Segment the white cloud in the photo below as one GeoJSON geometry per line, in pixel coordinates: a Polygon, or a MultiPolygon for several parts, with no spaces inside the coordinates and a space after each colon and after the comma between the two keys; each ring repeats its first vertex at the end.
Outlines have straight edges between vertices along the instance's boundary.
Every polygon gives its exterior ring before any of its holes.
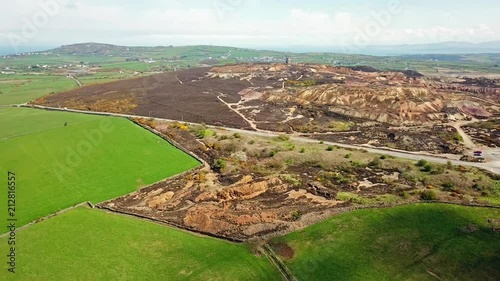
{"type": "MultiPolygon", "coordinates": [[[[30,44],[65,44],[88,41],[108,42],[118,44],[141,45],[173,45],[192,44],[251,45],[271,46],[276,45],[298,45],[331,46],[351,41],[356,35],[357,30],[363,29],[369,21],[373,20],[370,16],[370,11],[361,12],[352,10],[333,12],[327,10],[309,9],[302,7],[287,7],[272,16],[260,17],[259,12],[265,13],[266,2],[258,0],[214,0],[238,4],[226,12],[222,19],[219,11],[210,5],[184,5],[185,0],[169,1],[148,1],[149,6],[122,4],[116,0],[98,2],[93,0],[80,1],[70,0],[56,0],[69,1],[56,16],[50,18],[48,25],[42,28],[35,38],[30,39],[30,44]]],[[[389,26],[382,28],[380,34],[371,40],[370,44],[422,43],[453,40],[486,41],[500,38],[497,26],[484,23],[458,27],[439,24],[426,26],[425,22],[413,22],[407,27],[403,28],[398,26],[405,26],[405,16],[398,16],[389,26]]],[[[53,0],[26,0],[22,1],[9,1],[0,12],[0,33],[19,32],[23,29],[23,18],[30,19],[39,9],[39,1],[55,1],[53,0]]],[[[456,17],[453,11],[443,17],[449,19],[456,17]]],[[[0,45],[7,43],[4,37],[0,37],[0,45]]]]}

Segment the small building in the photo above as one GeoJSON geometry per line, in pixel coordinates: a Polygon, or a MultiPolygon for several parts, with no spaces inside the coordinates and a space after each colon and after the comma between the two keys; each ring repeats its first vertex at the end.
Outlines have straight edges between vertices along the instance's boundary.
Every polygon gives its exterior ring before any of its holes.
{"type": "Polygon", "coordinates": [[[474,157],[482,157],[483,152],[481,151],[474,151],[474,157]]]}

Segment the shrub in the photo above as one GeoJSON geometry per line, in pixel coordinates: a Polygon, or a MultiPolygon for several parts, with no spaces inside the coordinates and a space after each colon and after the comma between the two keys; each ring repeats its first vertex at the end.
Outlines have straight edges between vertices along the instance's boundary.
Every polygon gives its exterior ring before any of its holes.
{"type": "Polygon", "coordinates": [[[376,157],[370,162],[369,162],[368,166],[372,167],[376,167],[380,165],[381,163],[380,159],[378,158],[380,157],[376,157]]]}
{"type": "Polygon", "coordinates": [[[329,147],[328,145],[327,151],[333,151],[334,150],[334,146],[330,145],[329,147]]]}
{"type": "Polygon", "coordinates": [[[213,165],[213,169],[216,171],[220,172],[222,170],[227,167],[227,164],[225,160],[220,158],[218,159],[217,159],[213,165]]]}
{"type": "Polygon", "coordinates": [[[234,133],[233,136],[234,138],[239,139],[241,138],[241,134],[237,133],[234,133]]]}
{"type": "Polygon", "coordinates": [[[293,151],[295,148],[295,144],[291,143],[287,143],[285,146],[285,149],[289,151],[293,151]]]}
{"type": "Polygon", "coordinates": [[[362,168],[366,168],[367,165],[359,161],[351,161],[351,166],[353,167],[362,168]]]}
{"type": "Polygon", "coordinates": [[[201,129],[196,132],[196,136],[201,139],[203,139],[207,137],[213,136],[214,134],[215,133],[208,129],[201,129]]]}
{"type": "Polygon", "coordinates": [[[347,154],[343,157],[346,159],[350,159],[352,156],[352,154],[350,153],[347,154]]]}
{"type": "Polygon", "coordinates": [[[463,142],[464,141],[462,136],[458,133],[457,133],[453,136],[453,140],[457,143],[463,142]]]}
{"type": "Polygon", "coordinates": [[[306,149],[305,148],[301,148],[300,153],[305,153],[306,149]]]}
{"type": "Polygon", "coordinates": [[[387,159],[387,156],[386,155],[382,155],[381,154],[380,159],[383,160],[387,159]]]}
{"type": "Polygon", "coordinates": [[[437,194],[432,190],[425,190],[420,193],[420,198],[423,200],[429,201],[433,201],[437,200],[437,194]]]}
{"type": "Polygon", "coordinates": [[[406,171],[402,173],[402,177],[410,182],[415,183],[419,182],[418,181],[418,179],[416,175],[408,171],[406,171]]]}
{"type": "Polygon", "coordinates": [[[431,165],[427,164],[423,167],[422,171],[424,172],[428,172],[428,173],[432,171],[433,169],[433,167],[431,165]]]}
{"type": "Polygon", "coordinates": [[[302,183],[299,179],[296,178],[292,175],[281,175],[280,177],[283,181],[296,187],[297,187],[303,184],[302,183]]]}
{"type": "Polygon", "coordinates": [[[455,188],[455,184],[451,182],[446,182],[442,184],[443,189],[446,191],[453,191],[455,188]]]}
{"type": "Polygon", "coordinates": [[[419,160],[416,165],[420,167],[423,167],[427,165],[428,163],[427,161],[422,159],[423,160],[419,160]]]}
{"type": "Polygon", "coordinates": [[[285,166],[283,162],[281,161],[274,160],[269,162],[265,165],[267,169],[280,170],[281,170],[286,167],[285,166]]]}
{"type": "Polygon", "coordinates": [[[282,142],[290,140],[290,137],[287,135],[281,135],[276,138],[278,141],[284,141],[282,142]]]}
{"type": "Polygon", "coordinates": [[[304,165],[314,168],[320,168],[320,169],[324,168],[324,164],[322,162],[318,161],[308,161],[304,163],[304,165]]]}
{"type": "Polygon", "coordinates": [[[300,217],[301,215],[299,211],[297,210],[296,210],[291,213],[291,217],[293,221],[297,221],[300,217]]]}
{"type": "Polygon", "coordinates": [[[437,175],[442,174],[445,172],[445,168],[444,167],[440,165],[441,166],[439,166],[434,170],[431,171],[432,176],[433,175],[437,175]]]}
{"type": "Polygon", "coordinates": [[[251,142],[250,140],[248,144],[252,145],[255,144],[255,140],[251,140],[251,142]]]}
{"type": "Polygon", "coordinates": [[[399,193],[399,196],[403,198],[403,199],[407,199],[411,196],[410,195],[407,191],[403,191],[399,193]]]}

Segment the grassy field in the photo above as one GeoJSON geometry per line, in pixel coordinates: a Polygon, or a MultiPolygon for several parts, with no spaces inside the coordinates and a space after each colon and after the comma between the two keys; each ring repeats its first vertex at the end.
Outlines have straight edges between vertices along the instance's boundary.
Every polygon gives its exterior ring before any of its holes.
{"type": "Polygon", "coordinates": [[[8,105],[28,102],[34,99],[56,92],[70,90],[76,88],[77,84],[73,81],[63,76],[54,76],[42,75],[38,76],[28,75],[17,75],[13,76],[0,76],[0,105],[8,105]]]}
{"type": "Polygon", "coordinates": [[[364,210],[343,214],[284,237],[275,239],[274,243],[285,249],[284,244],[289,245],[295,252],[294,256],[284,262],[299,280],[481,280],[500,280],[500,234],[493,232],[488,223],[489,219],[500,219],[500,210],[474,208],[446,205],[412,205],[392,209],[364,210]],[[471,224],[477,225],[477,232],[467,233],[459,229],[471,224]]]}
{"type": "MultiPolygon", "coordinates": [[[[0,280],[280,280],[279,274],[272,266],[265,256],[254,256],[245,245],[239,245],[216,239],[198,236],[143,220],[103,212],[95,209],[78,208],[20,231],[17,236],[17,270],[15,279],[8,275],[6,263],[2,262],[0,280]]],[[[1,247],[1,256],[6,257],[5,247],[1,247]]],[[[0,238],[0,244],[6,244],[6,238],[0,238]]]]}
{"type": "MultiPolygon", "coordinates": [[[[0,173],[5,176],[9,170],[17,174],[17,213],[20,225],[24,224],[57,211],[85,201],[99,202],[129,193],[144,185],[150,184],[198,166],[199,162],[156,136],[125,119],[84,115],[61,112],[52,112],[20,108],[2,108],[0,112],[1,123],[0,128],[0,173]]],[[[0,215],[0,220],[5,220],[7,214],[3,211],[0,215]]]]}

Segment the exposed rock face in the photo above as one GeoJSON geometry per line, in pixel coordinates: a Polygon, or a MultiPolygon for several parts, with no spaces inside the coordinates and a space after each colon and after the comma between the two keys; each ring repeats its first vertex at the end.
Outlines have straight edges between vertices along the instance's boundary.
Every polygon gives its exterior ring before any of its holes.
{"type": "Polygon", "coordinates": [[[442,96],[426,88],[408,87],[385,87],[369,88],[361,86],[331,85],[324,85],[303,89],[297,89],[286,91],[268,91],[263,98],[268,102],[281,102],[294,103],[302,105],[315,105],[317,106],[328,105],[331,112],[352,117],[372,120],[385,123],[393,123],[398,124],[410,121],[414,122],[419,121],[430,121],[444,118],[443,110],[444,104],[442,96]]]}
{"type": "Polygon", "coordinates": [[[500,114],[500,107],[497,103],[500,98],[500,89],[492,82],[463,80],[463,83],[447,83],[426,78],[415,72],[382,72],[372,69],[363,67],[345,68],[320,65],[297,64],[293,65],[275,64],[271,65],[240,65],[216,67],[211,70],[211,76],[242,79],[249,75],[283,83],[282,87],[273,87],[265,89],[250,88],[240,92],[243,102],[260,100],[266,103],[279,104],[285,103],[316,108],[328,106],[329,112],[353,118],[365,119],[395,125],[406,125],[426,123],[438,123],[449,120],[454,121],[467,119],[471,117],[480,118],[486,118],[500,114]]]}

